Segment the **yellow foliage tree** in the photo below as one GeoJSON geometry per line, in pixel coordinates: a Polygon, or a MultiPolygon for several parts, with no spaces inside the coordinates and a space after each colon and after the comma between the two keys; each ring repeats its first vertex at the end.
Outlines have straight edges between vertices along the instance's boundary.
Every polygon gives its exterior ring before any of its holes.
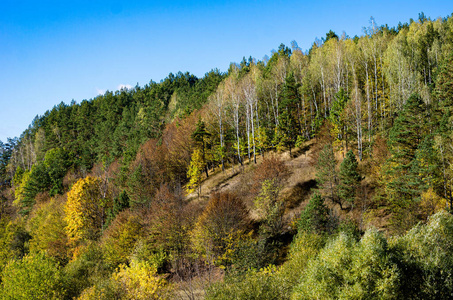
{"type": "Polygon", "coordinates": [[[40,205],[31,215],[27,225],[32,238],[29,242],[30,252],[45,252],[48,256],[56,258],[60,262],[65,262],[67,258],[68,242],[67,236],[65,230],[66,223],[63,217],[63,204],[55,199],[51,199],[51,200],[40,205]]]}
{"type": "Polygon", "coordinates": [[[101,181],[97,178],[89,176],[87,178],[81,179],[75,183],[68,194],[67,201],[65,208],[65,220],[67,223],[66,232],[70,242],[75,246],[80,242],[84,240],[95,240],[98,236],[103,223],[104,213],[105,199],[103,199],[101,192],[101,181]]]}
{"type": "Polygon", "coordinates": [[[107,297],[104,289],[100,289],[95,286],[92,286],[88,288],[84,289],[78,298],[76,299],[79,300],[102,300],[107,299],[107,297]]]}
{"type": "Polygon", "coordinates": [[[205,163],[203,159],[203,155],[201,150],[196,148],[192,154],[192,156],[187,175],[188,175],[190,181],[187,185],[187,192],[190,193],[197,191],[198,195],[202,194],[201,193],[201,188],[202,174],[205,167],[205,163]]]}
{"type": "Polygon", "coordinates": [[[237,241],[243,238],[244,233],[248,230],[250,223],[249,213],[247,208],[240,198],[230,193],[217,193],[212,195],[204,211],[200,216],[191,233],[190,233],[194,250],[199,253],[205,258],[214,262],[218,265],[228,264],[234,252],[237,241]]]}
{"type": "Polygon", "coordinates": [[[121,296],[121,299],[135,300],[156,299],[167,299],[168,291],[165,280],[157,275],[157,268],[149,263],[142,261],[132,261],[131,266],[121,265],[119,270],[112,275],[113,282],[121,296]]]}
{"type": "Polygon", "coordinates": [[[446,208],[446,199],[439,197],[435,192],[431,186],[428,190],[424,191],[421,195],[421,200],[419,204],[421,213],[422,213],[425,218],[426,218],[440,211],[445,208],[446,208]]]}
{"type": "Polygon", "coordinates": [[[122,211],[115,219],[104,234],[102,241],[104,253],[104,258],[107,264],[116,267],[120,264],[127,263],[130,255],[134,248],[137,241],[142,235],[143,227],[139,217],[127,211],[122,211]]]}

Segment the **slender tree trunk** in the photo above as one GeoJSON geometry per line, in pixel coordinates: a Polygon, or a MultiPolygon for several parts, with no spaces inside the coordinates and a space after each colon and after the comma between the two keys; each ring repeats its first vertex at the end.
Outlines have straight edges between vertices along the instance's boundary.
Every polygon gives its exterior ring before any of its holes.
{"type": "Polygon", "coordinates": [[[234,120],[236,132],[237,144],[237,152],[238,160],[241,166],[243,165],[242,158],[241,160],[240,145],[239,126],[239,103],[237,103],[235,104],[234,113],[234,120]]]}
{"type": "Polygon", "coordinates": [[[246,103],[246,123],[247,141],[248,154],[249,164],[251,159],[250,142],[250,118],[249,107],[246,103]]]}
{"type": "Polygon", "coordinates": [[[250,117],[251,123],[252,138],[253,152],[254,162],[256,165],[256,154],[255,139],[254,128],[253,107],[253,103],[252,101],[250,105],[251,113],[250,117]]]}
{"type": "Polygon", "coordinates": [[[371,143],[371,138],[372,132],[371,134],[372,128],[372,110],[370,97],[369,84],[369,77],[368,66],[368,62],[365,62],[366,80],[366,93],[367,101],[368,121],[368,127],[369,143],[371,143]]]}
{"type": "Polygon", "coordinates": [[[357,136],[358,152],[359,156],[359,160],[362,161],[362,136],[361,115],[361,106],[357,78],[357,77],[354,70],[354,75],[355,94],[356,110],[356,118],[357,136]]]}

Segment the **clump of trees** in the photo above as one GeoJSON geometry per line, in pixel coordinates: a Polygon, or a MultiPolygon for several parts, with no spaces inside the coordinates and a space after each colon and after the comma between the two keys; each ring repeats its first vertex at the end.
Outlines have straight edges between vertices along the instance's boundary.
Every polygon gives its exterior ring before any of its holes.
{"type": "Polygon", "coordinates": [[[391,28],[377,25],[373,18],[361,37],[338,36],[331,31],[304,53],[293,41],[291,49],[283,44],[266,60],[245,59],[222,73],[216,69],[199,78],[187,73],[171,74],[160,82],[104,94],[93,99],[67,105],[62,103],[35,119],[20,137],[0,143],[0,247],[1,295],[5,298],[17,297],[15,290],[26,298],[91,299],[130,299],[171,298],[182,292],[193,298],[200,292],[209,299],[228,298],[268,299],[331,298],[448,298],[451,293],[451,235],[452,183],[452,100],[453,18],[431,20],[422,14],[419,19],[391,28]],[[313,176],[313,190],[304,190],[308,203],[303,203],[295,216],[287,204],[285,190],[293,167],[289,161],[307,150],[313,154],[316,172],[313,176]],[[239,176],[241,189],[227,191],[226,185],[211,195],[204,185],[205,179],[221,171],[224,178],[239,176]],[[213,277],[226,279],[212,285],[213,277]],[[187,196],[195,191],[199,197],[187,196]]]}
{"type": "Polygon", "coordinates": [[[273,267],[256,270],[251,270],[241,277],[233,277],[213,286],[209,291],[207,299],[245,298],[250,299],[262,298],[271,299],[331,299],[346,298],[373,299],[377,298],[396,299],[403,297],[429,299],[448,298],[451,292],[451,260],[448,256],[451,252],[452,234],[451,229],[452,215],[444,211],[430,217],[428,224],[416,226],[405,235],[394,239],[388,239],[380,232],[374,228],[368,229],[360,240],[349,234],[341,232],[326,239],[320,235],[304,231],[299,232],[292,244],[289,259],[279,268],[273,267]]]}

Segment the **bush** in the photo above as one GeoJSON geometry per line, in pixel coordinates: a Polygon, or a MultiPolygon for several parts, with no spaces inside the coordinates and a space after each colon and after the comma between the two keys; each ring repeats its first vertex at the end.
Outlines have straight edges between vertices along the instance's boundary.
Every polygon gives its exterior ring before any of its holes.
{"type": "Polygon", "coordinates": [[[102,241],[102,245],[105,262],[112,268],[114,268],[121,264],[127,263],[136,243],[142,235],[143,228],[140,219],[137,215],[134,215],[128,211],[125,211],[118,214],[112,223],[104,234],[102,241]]]}
{"type": "Polygon", "coordinates": [[[193,245],[196,251],[206,257],[213,256],[218,263],[227,263],[234,249],[236,242],[248,228],[250,221],[247,209],[245,205],[239,198],[232,194],[226,193],[212,195],[207,207],[198,219],[194,229],[191,233],[193,245]]]}
{"type": "Polygon", "coordinates": [[[120,299],[134,300],[157,299],[166,299],[168,295],[168,290],[165,280],[157,275],[157,268],[147,262],[141,262],[133,261],[129,267],[125,265],[120,266],[119,270],[112,275],[112,278],[120,299]]]}
{"type": "Polygon", "coordinates": [[[89,243],[86,245],[78,248],[76,258],[68,263],[64,268],[64,272],[67,279],[68,285],[67,293],[69,298],[77,297],[80,293],[89,287],[95,285],[99,287],[99,283],[105,281],[105,278],[109,277],[111,270],[104,261],[103,253],[98,245],[94,243],[89,243]]]}
{"type": "Polygon", "coordinates": [[[22,299],[26,300],[31,299],[62,299],[65,293],[62,273],[59,268],[56,262],[42,254],[26,255],[22,260],[14,260],[10,261],[3,271],[2,278],[2,285],[1,294],[2,299],[22,299]]]}
{"type": "Polygon", "coordinates": [[[386,239],[376,230],[372,229],[367,231],[360,242],[356,242],[353,236],[341,233],[324,247],[316,258],[312,259],[308,264],[303,274],[301,282],[294,290],[292,299],[391,299],[400,297],[400,271],[388,248],[386,239]]]}
{"type": "Polygon", "coordinates": [[[251,270],[241,276],[228,278],[222,283],[213,284],[207,291],[206,299],[219,300],[226,299],[224,300],[235,299],[265,299],[274,300],[288,299],[288,293],[285,288],[287,286],[280,280],[283,278],[278,275],[277,267],[273,266],[270,266],[258,271],[254,270],[251,270]]]}
{"type": "Polygon", "coordinates": [[[68,259],[68,239],[65,230],[66,223],[64,220],[63,204],[55,199],[51,199],[50,201],[42,204],[36,209],[32,213],[28,222],[28,226],[32,238],[29,242],[31,252],[43,252],[52,257],[56,258],[61,263],[67,263],[68,259]]]}
{"type": "Polygon", "coordinates": [[[28,241],[30,238],[29,234],[25,231],[24,227],[20,219],[13,221],[8,220],[8,218],[4,217],[0,219],[0,273],[11,259],[21,259],[28,251],[28,241]]]}
{"type": "Polygon", "coordinates": [[[281,268],[280,273],[284,280],[282,281],[286,284],[289,285],[291,289],[299,283],[303,279],[302,275],[307,266],[308,262],[316,257],[319,252],[323,247],[325,243],[325,237],[321,235],[316,234],[303,231],[299,231],[291,244],[288,259],[281,268]]]}
{"type": "Polygon", "coordinates": [[[453,216],[445,211],[442,211],[429,218],[428,224],[424,225],[419,224],[412,229],[404,236],[394,241],[393,246],[403,267],[404,273],[404,280],[402,288],[402,292],[415,298],[426,299],[444,299],[451,298],[453,291],[453,216]]]}

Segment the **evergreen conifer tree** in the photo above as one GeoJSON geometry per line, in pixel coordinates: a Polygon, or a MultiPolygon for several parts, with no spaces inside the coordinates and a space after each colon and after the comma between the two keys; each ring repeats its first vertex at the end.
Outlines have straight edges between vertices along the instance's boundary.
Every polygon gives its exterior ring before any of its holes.
{"type": "Polygon", "coordinates": [[[334,154],[332,144],[328,144],[320,151],[316,168],[317,170],[316,179],[323,194],[332,201],[340,205],[340,208],[343,209],[341,200],[338,195],[338,173],[336,169],[336,160],[334,154]]]}
{"type": "Polygon", "coordinates": [[[299,107],[300,97],[298,90],[300,85],[296,83],[293,72],[286,77],[282,93],[282,97],[281,106],[285,108],[281,113],[279,117],[279,125],[281,133],[282,142],[285,146],[289,148],[291,155],[291,150],[294,146],[297,139],[298,134],[301,132],[299,119],[300,115],[300,111],[299,107]]]}
{"type": "Polygon", "coordinates": [[[355,201],[356,195],[357,190],[360,184],[361,176],[358,172],[358,163],[355,156],[351,150],[349,150],[346,155],[345,159],[343,161],[340,166],[339,179],[340,179],[339,188],[339,197],[344,200],[351,204],[351,209],[353,206],[355,201]]]}
{"type": "Polygon", "coordinates": [[[397,118],[390,132],[388,141],[389,151],[391,155],[385,166],[386,170],[385,172],[387,177],[384,183],[386,186],[387,201],[392,212],[392,223],[395,229],[404,231],[409,228],[417,222],[416,216],[412,213],[412,210],[420,198],[420,179],[418,174],[414,173],[414,167],[416,156],[417,147],[418,148],[425,131],[423,126],[424,122],[424,105],[420,96],[413,94],[409,98],[400,114],[397,118]]]}
{"type": "Polygon", "coordinates": [[[197,122],[195,131],[192,134],[192,139],[196,141],[201,147],[202,160],[204,164],[204,168],[206,175],[206,177],[209,177],[207,164],[206,159],[206,139],[208,139],[211,135],[206,129],[205,121],[204,123],[201,119],[197,122]]]}
{"type": "Polygon", "coordinates": [[[397,118],[390,132],[388,144],[391,157],[389,161],[390,167],[388,171],[391,179],[387,186],[390,192],[391,200],[413,200],[416,196],[415,184],[414,179],[414,175],[411,171],[416,155],[416,151],[421,141],[424,132],[423,123],[423,113],[424,111],[422,99],[414,93],[407,101],[401,113],[397,118]]]}
{"type": "Polygon", "coordinates": [[[301,214],[300,221],[299,219],[298,229],[308,232],[316,233],[318,234],[326,232],[328,225],[329,221],[329,217],[328,208],[325,206],[323,197],[317,192],[315,192],[310,199],[309,202],[301,214]]]}

